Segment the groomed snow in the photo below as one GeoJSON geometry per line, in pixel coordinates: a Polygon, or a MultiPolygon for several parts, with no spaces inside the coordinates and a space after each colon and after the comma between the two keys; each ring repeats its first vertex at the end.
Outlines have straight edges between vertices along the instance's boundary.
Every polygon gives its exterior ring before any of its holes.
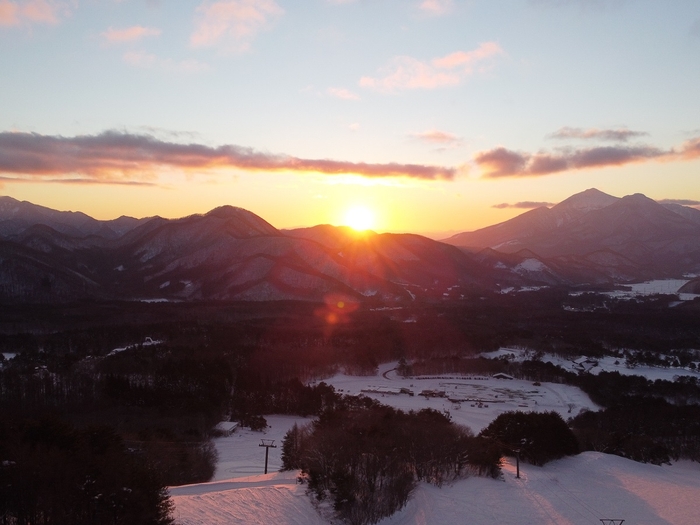
{"type": "MultiPolygon", "coordinates": [[[[419,485],[406,507],[392,516],[381,521],[380,525],[470,524],[475,525],[600,525],[600,518],[617,518],[625,520],[625,525],[693,525],[698,522],[696,504],[700,496],[700,464],[683,462],[670,466],[657,466],[637,463],[619,457],[591,452],[549,463],[542,468],[521,463],[521,479],[516,479],[514,462],[509,459],[504,466],[502,479],[471,477],[439,488],[424,484],[419,485]]],[[[305,486],[296,483],[296,472],[271,474],[233,480],[171,488],[170,492],[175,506],[175,521],[181,525],[267,524],[286,525],[313,525],[327,523],[321,519],[305,492],[305,486]]]]}
{"type": "Polygon", "coordinates": [[[516,480],[514,463],[510,459],[503,468],[504,476],[502,481],[479,478],[470,478],[442,488],[421,485],[405,508],[395,515],[380,522],[380,525],[458,524],[483,525],[491,524],[506,525],[600,525],[600,518],[616,518],[625,520],[625,525],[692,525],[698,523],[695,503],[700,495],[700,465],[683,462],[672,466],[657,466],[638,463],[615,456],[592,452],[588,452],[539,467],[521,464],[521,478],[516,480]]]}
{"type": "Polygon", "coordinates": [[[317,513],[305,492],[305,487],[296,482],[297,472],[286,472],[237,479],[226,482],[218,482],[170,488],[171,498],[175,505],[174,517],[178,525],[228,525],[237,524],[254,525],[321,525],[326,523],[317,513]]]}

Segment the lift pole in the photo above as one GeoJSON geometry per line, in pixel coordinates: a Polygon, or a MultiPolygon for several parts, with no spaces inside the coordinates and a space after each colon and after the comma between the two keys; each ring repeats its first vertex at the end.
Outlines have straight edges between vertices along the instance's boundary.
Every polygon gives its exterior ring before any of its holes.
{"type": "Polygon", "coordinates": [[[258,447],[264,447],[266,448],[265,459],[265,463],[264,474],[267,474],[268,470],[268,461],[269,449],[272,448],[278,448],[276,447],[278,446],[274,445],[274,440],[261,439],[261,443],[258,447]]]}

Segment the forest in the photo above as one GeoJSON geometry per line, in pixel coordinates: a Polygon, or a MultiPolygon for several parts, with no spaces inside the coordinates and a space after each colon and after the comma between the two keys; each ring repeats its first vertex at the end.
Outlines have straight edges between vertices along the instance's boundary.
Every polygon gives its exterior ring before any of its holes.
{"type": "MultiPolygon", "coordinates": [[[[447,457],[444,470],[430,472],[417,464],[396,463],[393,468],[404,476],[403,487],[424,479],[438,484],[452,476],[476,471],[493,475],[493,450],[462,429],[454,429],[437,414],[403,415],[384,407],[351,405],[365,401],[347,401],[322,382],[312,387],[307,384],[341,372],[363,375],[374,374],[379,363],[397,360],[404,375],[456,372],[490,374],[501,371],[522,379],[568,383],[580,387],[605,410],[582,414],[568,422],[579,450],[597,450],[658,463],[680,458],[700,459],[700,386],[696,380],[654,381],[611,373],[575,374],[543,361],[545,352],[563,356],[633,355],[636,360],[669,367],[683,365],[695,359],[700,348],[699,300],[670,309],[668,296],[655,296],[637,301],[605,300],[605,308],[582,308],[587,304],[600,305],[597,298],[570,295],[565,290],[551,289],[512,295],[476,295],[460,301],[425,302],[398,306],[369,304],[342,315],[329,316],[328,304],[288,302],[262,303],[80,303],[58,306],[0,305],[0,352],[8,355],[0,360],[0,447],[3,479],[14,480],[0,489],[0,500],[5,523],[54,523],[58,507],[47,507],[41,491],[50,485],[35,475],[30,458],[46,457],[45,476],[73,461],[92,468],[91,473],[76,469],[75,479],[98,479],[107,470],[123,479],[136,476],[131,469],[146,468],[154,499],[132,505],[152,505],[153,512],[131,523],[167,523],[167,496],[162,489],[168,485],[207,481],[213,474],[217,456],[211,444],[214,426],[224,417],[255,427],[265,414],[275,413],[319,416],[318,430],[299,430],[309,444],[330,431],[332,421],[380,429],[383,416],[403,435],[420,419],[430,417],[445,427],[445,437],[463,444],[461,453],[447,457]],[[476,354],[510,345],[531,350],[533,358],[522,363],[479,358],[476,354]],[[56,442],[32,438],[48,425],[60,429],[56,442]],[[18,507],[11,487],[34,485],[18,507]],[[473,456],[466,462],[464,449],[483,452],[483,465],[473,456]],[[109,444],[94,445],[97,434],[109,444]],[[105,467],[117,460],[123,469],[105,467]]],[[[61,488],[76,491],[70,507],[86,519],[106,509],[79,495],[80,482],[61,488]]],[[[341,482],[293,460],[308,472],[310,486],[337,496],[341,482]]],[[[339,512],[351,512],[342,498],[336,501],[339,512]]],[[[133,503],[114,504],[111,508],[126,508],[133,503]]],[[[537,455],[523,458],[537,463],[537,455]]]]}

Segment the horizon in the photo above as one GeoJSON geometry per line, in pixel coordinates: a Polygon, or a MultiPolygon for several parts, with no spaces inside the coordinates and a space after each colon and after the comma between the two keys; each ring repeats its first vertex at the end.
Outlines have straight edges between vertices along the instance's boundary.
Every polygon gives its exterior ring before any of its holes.
{"type": "Polygon", "coordinates": [[[205,0],[186,5],[149,1],[84,3],[59,0],[0,0],[0,66],[11,73],[0,88],[4,111],[0,115],[0,194],[54,209],[80,211],[102,221],[121,216],[178,218],[229,204],[249,210],[282,230],[319,225],[364,225],[377,232],[411,232],[436,238],[500,223],[534,207],[552,205],[591,187],[617,197],[640,192],[651,198],[700,206],[700,113],[694,88],[700,80],[700,7],[688,0],[664,6],[652,1],[519,0],[505,9],[487,1],[433,0],[370,2],[359,0],[320,0],[302,5],[286,0],[205,0]]]}
{"type": "MultiPolygon", "coordinates": [[[[408,230],[402,231],[378,230],[363,224],[354,224],[351,217],[346,224],[337,224],[323,223],[283,227],[279,227],[274,224],[270,224],[281,232],[320,226],[348,227],[360,233],[367,231],[378,234],[388,233],[395,234],[415,234],[439,241],[445,240],[454,235],[476,231],[470,230],[418,231],[412,231],[408,230]]],[[[114,220],[124,216],[137,219],[147,219],[159,217],[169,220],[175,220],[197,215],[202,216],[218,208],[229,206],[244,209],[243,207],[230,204],[223,204],[207,210],[176,217],[163,217],[156,215],[144,217],[132,217],[124,214],[106,219],[96,219],[105,221],[114,220]]],[[[675,204],[686,207],[700,210],[700,206],[677,200],[666,199],[668,200],[654,201],[660,204],[675,204]]],[[[529,206],[521,210],[516,216],[520,215],[539,207],[551,208],[561,203],[526,203],[530,204],[538,204],[542,206],[529,206]]],[[[80,210],[54,210],[54,211],[74,213],[84,213],[94,219],[96,218],[80,210]]],[[[597,188],[588,188],[588,189],[569,196],[567,198],[594,190],[600,192],[597,188]]],[[[41,204],[27,201],[20,201],[39,206],[50,208],[41,204]]],[[[495,226],[501,222],[486,225],[483,227],[495,226]]],[[[262,219],[268,222],[266,218],[258,215],[262,219]]],[[[0,195],[0,197],[13,197],[0,195]]],[[[620,197],[610,195],[619,199],[620,197]]],[[[629,194],[622,197],[633,195],[629,194]]]]}

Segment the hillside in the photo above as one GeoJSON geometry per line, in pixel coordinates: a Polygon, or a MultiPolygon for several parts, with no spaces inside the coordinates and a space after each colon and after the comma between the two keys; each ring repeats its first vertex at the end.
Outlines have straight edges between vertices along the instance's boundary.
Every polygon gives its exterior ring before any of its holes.
{"type": "MultiPolygon", "coordinates": [[[[631,524],[662,525],[689,525],[696,522],[695,502],[700,495],[700,465],[683,462],[670,466],[654,466],[596,452],[587,452],[553,462],[543,467],[523,466],[520,479],[515,479],[515,466],[512,458],[506,461],[503,480],[473,477],[439,488],[421,483],[405,508],[396,514],[381,521],[379,525],[416,525],[430,523],[448,525],[464,523],[466,518],[474,525],[526,525],[534,523],[546,525],[600,525],[600,518],[620,518],[631,524]]],[[[321,518],[304,492],[304,486],[296,483],[294,473],[275,473],[226,481],[170,488],[177,522],[182,525],[254,524],[309,525],[329,523],[321,518]]]]}

